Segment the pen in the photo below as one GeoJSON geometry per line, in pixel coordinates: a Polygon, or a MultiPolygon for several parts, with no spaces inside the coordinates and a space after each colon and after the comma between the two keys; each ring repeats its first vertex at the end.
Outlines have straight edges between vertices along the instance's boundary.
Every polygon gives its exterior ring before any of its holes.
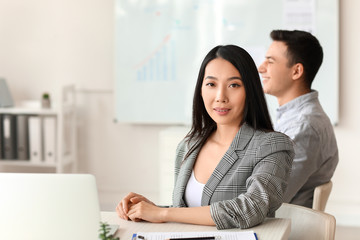
{"type": "Polygon", "coordinates": [[[169,240],[215,240],[215,236],[208,236],[206,237],[186,237],[172,238],[166,239],[169,240]]]}

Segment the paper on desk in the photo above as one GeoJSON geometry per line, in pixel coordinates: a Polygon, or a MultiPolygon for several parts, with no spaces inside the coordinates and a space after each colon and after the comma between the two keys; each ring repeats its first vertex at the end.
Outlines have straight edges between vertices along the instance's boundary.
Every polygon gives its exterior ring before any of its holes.
{"type": "Polygon", "coordinates": [[[218,240],[218,239],[223,240],[257,240],[256,235],[254,231],[232,232],[226,232],[220,231],[218,232],[139,232],[138,231],[137,236],[142,236],[147,240],[161,240],[173,238],[180,238],[201,237],[206,237],[213,236],[218,240]]]}

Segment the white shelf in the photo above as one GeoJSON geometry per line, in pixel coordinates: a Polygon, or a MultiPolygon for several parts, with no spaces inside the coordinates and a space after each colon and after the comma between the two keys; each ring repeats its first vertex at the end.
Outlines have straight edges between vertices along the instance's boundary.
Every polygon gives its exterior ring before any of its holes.
{"type": "Polygon", "coordinates": [[[7,160],[1,159],[0,162],[0,166],[10,166],[27,167],[50,167],[54,168],[57,166],[56,163],[34,163],[28,160],[7,160]]]}
{"type": "Polygon", "coordinates": [[[56,158],[54,163],[44,162],[35,163],[29,160],[16,160],[0,159],[0,171],[6,171],[6,167],[32,168],[33,167],[48,168],[52,169],[57,173],[64,172],[64,168],[71,165],[71,171],[76,171],[77,159],[76,134],[76,123],[75,94],[75,90],[74,86],[67,86],[62,89],[62,92],[59,106],[53,104],[52,108],[48,109],[44,109],[40,107],[40,101],[28,101],[26,104],[9,108],[0,108],[0,114],[28,115],[35,116],[52,116],[56,118],[56,158]]]}
{"type": "Polygon", "coordinates": [[[0,108],[0,114],[19,114],[38,115],[54,115],[58,114],[59,111],[55,109],[44,109],[28,108],[22,107],[24,108],[13,107],[11,108],[0,108]]]}

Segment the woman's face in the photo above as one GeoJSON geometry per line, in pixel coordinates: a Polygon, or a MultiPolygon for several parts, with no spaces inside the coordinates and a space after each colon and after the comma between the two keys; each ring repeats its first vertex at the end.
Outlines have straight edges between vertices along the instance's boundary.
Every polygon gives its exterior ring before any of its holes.
{"type": "Polygon", "coordinates": [[[211,118],[219,125],[229,125],[239,127],[243,117],[246,96],[245,89],[239,71],[229,62],[221,58],[216,58],[209,62],[206,66],[201,92],[205,107],[211,118]]]}

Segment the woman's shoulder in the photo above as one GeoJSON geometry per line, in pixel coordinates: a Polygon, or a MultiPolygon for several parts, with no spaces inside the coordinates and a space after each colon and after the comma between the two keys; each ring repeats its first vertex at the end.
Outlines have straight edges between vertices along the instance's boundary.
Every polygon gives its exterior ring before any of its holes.
{"type": "Polygon", "coordinates": [[[264,143],[269,143],[276,144],[274,143],[284,144],[293,145],[293,143],[291,139],[286,135],[280,132],[274,131],[268,131],[258,130],[254,130],[254,140],[260,141],[264,143]]]}
{"type": "Polygon", "coordinates": [[[257,154],[262,155],[268,155],[269,153],[282,152],[288,156],[292,159],[294,154],[294,145],[292,140],[286,135],[282,133],[274,131],[267,131],[255,130],[254,136],[249,146],[253,146],[251,147],[258,149],[257,154]]]}
{"type": "Polygon", "coordinates": [[[186,137],[184,138],[178,143],[177,147],[177,151],[182,150],[186,150],[184,149],[188,147],[188,141],[186,137]]]}
{"type": "Polygon", "coordinates": [[[189,142],[188,137],[186,137],[182,139],[178,144],[176,150],[176,154],[177,158],[179,158],[183,160],[185,156],[191,147],[190,143],[189,142]]]}
{"type": "Polygon", "coordinates": [[[280,138],[288,138],[288,136],[280,132],[271,130],[265,130],[257,129],[253,129],[254,133],[254,137],[263,138],[273,138],[271,137],[280,138]]]}

